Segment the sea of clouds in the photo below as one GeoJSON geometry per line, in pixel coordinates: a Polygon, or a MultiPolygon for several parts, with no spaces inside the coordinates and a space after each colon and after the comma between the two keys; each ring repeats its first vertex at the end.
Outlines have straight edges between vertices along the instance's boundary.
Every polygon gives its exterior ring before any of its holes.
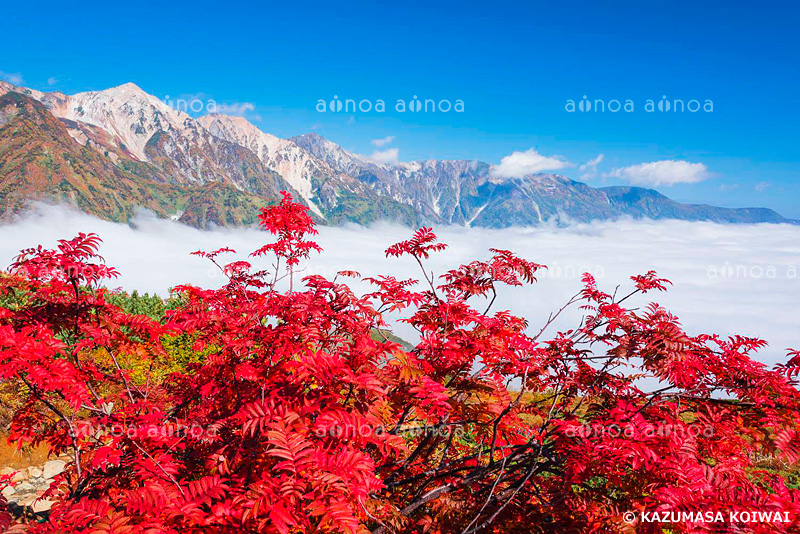
{"type": "MultiPolygon", "coordinates": [[[[785,360],[786,347],[800,347],[800,227],[788,225],[723,225],[702,222],[625,220],[558,227],[550,226],[496,230],[456,227],[435,228],[442,241],[451,245],[446,252],[434,256],[427,266],[437,275],[468,261],[486,258],[490,247],[510,249],[523,257],[549,266],[534,286],[501,291],[494,309],[507,309],[528,319],[535,333],[548,316],[581,288],[581,274],[587,271],[595,275],[601,288],[611,293],[618,284],[621,292],[630,287],[629,276],[654,269],[675,284],[667,293],[649,294],[636,303],[642,307],[654,299],[675,313],[689,332],[750,335],[763,338],[771,344],[758,355],[760,360],[770,365],[785,360]]],[[[20,249],[38,245],[55,247],[57,239],[71,237],[80,232],[97,232],[104,240],[101,253],[109,264],[118,268],[122,274],[110,286],[161,294],[177,284],[188,283],[209,287],[221,285],[224,277],[206,260],[190,255],[191,251],[229,246],[239,253],[235,258],[244,258],[271,237],[257,229],[225,229],[202,231],[143,213],[129,225],[111,223],[62,207],[39,205],[26,217],[0,227],[0,269],[10,264],[20,249]]],[[[419,277],[419,267],[409,258],[386,258],[383,251],[390,245],[411,235],[412,229],[388,224],[365,226],[321,227],[317,240],[325,251],[305,264],[302,275],[314,273],[332,277],[339,270],[356,270],[365,276],[388,274],[400,277],[419,277]]],[[[574,326],[579,316],[578,309],[564,315],[555,328],[574,326]]],[[[410,340],[416,338],[406,325],[396,325],[397,334],[410,340]]],[[[369,288],[364,282],[355,282],[356,290],[363,292],[369,288]]]]}

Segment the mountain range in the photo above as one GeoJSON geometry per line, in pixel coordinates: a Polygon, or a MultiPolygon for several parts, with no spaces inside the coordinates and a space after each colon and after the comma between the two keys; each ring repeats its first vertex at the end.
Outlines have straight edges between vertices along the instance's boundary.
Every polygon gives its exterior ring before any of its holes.
{"type": "Polygon", "coordinates": [[[7,220],[24,211],[32,200],[67,202],[84,211],[112,221],[129,221],[141,208],[198,227],[253,225],[258,206],[275,201],[283,189],[308,206],[320,223],[339,224],[350,221],[365,224],[383,220],[406,224],[450,224],[485,227],[532,226],[550,220],[587,222],[625,217],[742,223],[797,223],[763,207],[735,209],[678,203],[653,190],[636,187],[593,187],[556,174],[537,174],[511,179],[494,178],[489,163],[471,160],[431,160],[392,164],[376,163],[312,132],[285,140],[264,132],[243,117],[211,114],[196,118],[174,108],[131,83],[104,90],[67,95],[56,92],[45,93],[0,81],[0,220],[7,220]]]}

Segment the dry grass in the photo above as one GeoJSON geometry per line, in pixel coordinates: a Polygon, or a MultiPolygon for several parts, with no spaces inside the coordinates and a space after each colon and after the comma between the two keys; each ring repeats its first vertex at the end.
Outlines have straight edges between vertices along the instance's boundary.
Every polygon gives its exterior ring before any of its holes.
{"type": "Polygon", "coordinates": [[[35,448],[26,447],[20,450],[15,446],[8,443],[6,435],[0,435],[0,468],[9,467],[16,469],[25,468],[34,465],[40,465],[44,463],[48,460],[48,451],[46,445],[41,445],[35,448]]]}

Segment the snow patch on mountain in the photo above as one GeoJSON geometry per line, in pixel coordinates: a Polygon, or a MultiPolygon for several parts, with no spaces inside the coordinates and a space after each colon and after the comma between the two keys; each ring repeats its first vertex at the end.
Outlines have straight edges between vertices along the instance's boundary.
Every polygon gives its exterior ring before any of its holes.
{"type": "Polygon", "coordinates": [[[314,201],[314,177],[326,174],[337,174],[334,170],[312,156],[293,142],[264,132],[242,117],[213,114],[200,117],[199,122],[213,135],[241,145],[255,153],[266,166],[275,171],[297,191],[316,214],[324,218],[323,213],[314,201]]]}

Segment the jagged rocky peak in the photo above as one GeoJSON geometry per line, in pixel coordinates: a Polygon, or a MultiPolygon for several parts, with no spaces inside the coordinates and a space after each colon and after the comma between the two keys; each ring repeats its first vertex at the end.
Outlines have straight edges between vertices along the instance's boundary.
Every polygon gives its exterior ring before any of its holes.
{"type": "Polygon", "coordinates": [[[141,161],[149,160],[145,148],[149,140],[156,132],[171,130],[183,131],[187,128],[187,119],[191,120],[188,115],[171,107],[154,96],[150,95],[133,83],[127,83],[105,90],[79,93],[70,97],[66,111],[60,114],[62,118],[78,121],[97,126],[118,137],[130,153],[141,161]]]}
{"type": "Polygon", "coordinates": [[[342,177],[339,173],[290,140],[280,138],[264,132],[243,117],[218,114],[209,114],[200,118],[198,122],[213,135],[248,148],[268,167],[276,172],[293,187],[316,214],[324,218],[323,208],[319,206],[318,189],[321,184],[340,181],[342,177]]]}
{"type": "Polygon", "coordinates": [[[198,122],[212,134],[250,149],[263,159],[265,150],[267,152],[285,147],[289,142],[262,131],[244,117],[213,113],[199,117],[198,122]]]}

